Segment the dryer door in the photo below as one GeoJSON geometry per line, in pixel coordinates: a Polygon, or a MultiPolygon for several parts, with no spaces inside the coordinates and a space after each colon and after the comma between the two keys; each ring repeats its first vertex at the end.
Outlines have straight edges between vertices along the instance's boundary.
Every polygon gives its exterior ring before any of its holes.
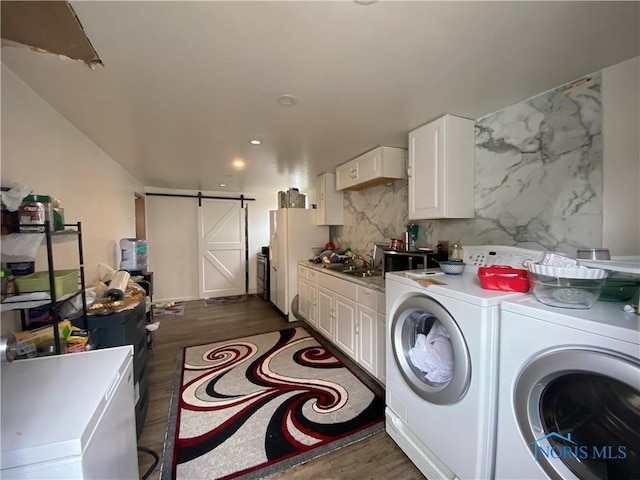
{"type": "Polygon", "coordinates": [[[514,405],[519,428],[534,458],[551,478],[609,479],[640,478],[640,369],[640,361],[609,350],[579,347],[550,350],[531,361],[516,379],[514,405]]]}
{"type": "Polygon", "coordinates": [[[393,355],[403,377],[413,391],[428,402],[442,405],[455,403],[464,396],[469,386],[471,375],[470,355],[462,332],[455,320],[442,305],[430,297],[423,295],[416,295],[410,297],[400,304],[393,314],[391,329],[391,342],[393,355]]]}

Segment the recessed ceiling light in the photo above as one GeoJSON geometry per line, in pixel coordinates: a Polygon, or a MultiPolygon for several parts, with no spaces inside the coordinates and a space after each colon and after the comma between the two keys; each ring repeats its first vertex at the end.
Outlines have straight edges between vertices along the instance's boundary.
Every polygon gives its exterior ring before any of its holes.
{"type": "Polygon", "coordinates": [[[222,187],[226,187],[226,184],[222,183],[218,186],[222,187]]]}
{"type": "Polygon", "coordinates": [[[257,139],[253,139],[249,141],[250,144],[255,145],[259,145],[263,142],[262,141],[257,139]]]}
{"type": "Polygon", "coordinates": [[[355,3],[362,5],[369,5],[377,2],[377,0],[354,0],[355,3]]]}
{"type": "Polygon", "coordinates": [[[283,106],[294,106],[297,102],[297,98],[292,95],[284,94],[279,96],[276,100],[279,105],[283,106]]]}
{"type": "Polygon", "coordinates": [[[234,159],[232,163],[233,167],[237,169],[241,169],[244,168],[245,164],[245,162],[241,159],[234,159]]]}

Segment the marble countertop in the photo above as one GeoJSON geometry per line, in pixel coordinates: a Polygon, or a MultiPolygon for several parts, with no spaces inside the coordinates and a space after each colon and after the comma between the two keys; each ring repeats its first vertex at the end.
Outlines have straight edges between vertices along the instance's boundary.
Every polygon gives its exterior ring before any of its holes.
{"type": "Polygon", "coordinates": [[[322,264],[313,263],[307,260],[300,260],[298,265],[313,269],[319,272],[343,279],[362,286],[367,287],[380,292],[385,293],[385,280],[383,276],[365,277],[358,277],[337,271],[325,266],[322,264]]]}

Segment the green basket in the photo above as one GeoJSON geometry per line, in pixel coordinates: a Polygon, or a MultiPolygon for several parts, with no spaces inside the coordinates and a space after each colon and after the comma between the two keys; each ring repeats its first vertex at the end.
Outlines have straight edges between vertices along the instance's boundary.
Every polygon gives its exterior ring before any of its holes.
{"type": "MultiPolygon", "coordinates": [[[[50,291],[49,276],[49,271],[39,271],[32,274],[16,277],[16,281],[18,288],[20,294],[26,293],[45,291],[50,291]]],[[[58,270],[54,271],[55,287],[57,297],[76,292],[79,288],[79,269],[73,269],[71,270],[58,270]]]]}

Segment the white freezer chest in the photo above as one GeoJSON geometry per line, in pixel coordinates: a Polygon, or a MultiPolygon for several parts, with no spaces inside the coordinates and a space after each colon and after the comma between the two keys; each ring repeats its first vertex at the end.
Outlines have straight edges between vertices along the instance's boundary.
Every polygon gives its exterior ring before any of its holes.
{"type": "Polygon", "coordinates": [[[137,444],[134,407],[133,354],[132,345],[85,352],[24,360],[1,364],[1,428],[0,477],[4,479],[95,479],[99,478],[120,479],[138,478],[137,444]]]}

